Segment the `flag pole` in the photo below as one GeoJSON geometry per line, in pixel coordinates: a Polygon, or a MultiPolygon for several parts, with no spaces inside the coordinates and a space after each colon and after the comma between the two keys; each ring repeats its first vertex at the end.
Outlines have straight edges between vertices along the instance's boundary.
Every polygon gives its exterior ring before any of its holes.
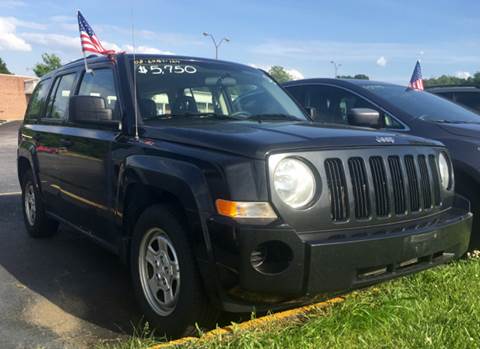
{"type": "MultiPolygon", "coordinates": [[[[84,60],[85,70],[86,73],[90,73],[94,72],[88,67],[87,61],[87,57],[85,52],[82,46],[82,51],[84,60]]],[[[77,18],[79,22],[80,23],[80,13],[81,15],[79,8],[77,11],[77,18]]],[[[81,29],[80,32],[80,41],[82,40],[81,33],[81,29]]],[[[80,25],[79,23],[79,27],[80,25]]]]}
{"type": "Polygon", "coordinates": [[[88,74],[93,72],[88,66],[87,62],[87,58],[85,53],[86,52],[82,50],[84,59],[85,68],[85,72],[88,73],[88,74]]]}

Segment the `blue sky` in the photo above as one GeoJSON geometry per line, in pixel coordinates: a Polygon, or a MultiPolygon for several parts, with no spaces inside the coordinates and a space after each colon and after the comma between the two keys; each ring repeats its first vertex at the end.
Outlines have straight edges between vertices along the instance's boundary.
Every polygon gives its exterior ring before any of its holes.
{"type": "Polygon", "coordinates": [[[32,75],[31,67],[39,61],[42,52],[55,52],[65,62],[81,57],[75,12],[79,8],[106,46],[129,51],[131,42],[131,11],[134,6],[137,51],[162,52],[211,58],[215,52],[210,40],[201,35],[206,30],[219,38],[226,36],[232,40],[220,47],[220,58],[266,68],[272,65],[282,65],[299,77],[324,77],[333,75],[332,59],[342,64],[339,74],[365,73],[374,79],[407,84],[417,58],[421,59],[424,78],[446,74],[464,76],[480,71],[480,2],[471,0],[444,1],[376,0],[348,0],[326,1],[288,0],[270,1],[250,0],[154,1],[138,0],[124,1],[102,0],[63,1],[39,0],[0,0],[0,55],[13,73],[32,75]]]}

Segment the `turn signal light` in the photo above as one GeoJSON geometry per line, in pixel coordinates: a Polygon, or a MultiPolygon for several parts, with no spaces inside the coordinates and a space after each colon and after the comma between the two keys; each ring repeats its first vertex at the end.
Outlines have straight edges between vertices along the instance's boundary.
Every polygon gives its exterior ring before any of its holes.
{"type": "Polygon", "coordinates": [[[268,202],[241,202],[225,200],[221,199],[216,199],[216,207],[217,211],[220,215],[225,216],[236,219],[267,219],[272,221],[278,217],[268,202]]]}

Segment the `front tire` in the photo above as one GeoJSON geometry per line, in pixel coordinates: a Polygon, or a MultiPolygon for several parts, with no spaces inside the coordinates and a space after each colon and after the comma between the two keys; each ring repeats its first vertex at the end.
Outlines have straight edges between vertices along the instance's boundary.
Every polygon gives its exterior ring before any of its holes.
{"type": "Polygon", "coordinates": [[[25,226],[28,233],[31,237],[36,238],[50,237],[56,233],[58,228],[58,223],[47,216],[41,198],[40,193],[33,180],[33,176],[31,171],[29,171],[24,174],[22,182],[22,195],[23,211],[25,226]]]}
{"type": "Polygon", "coordinates": [[[155,205],[146,209],[138,220],[133,233],[131,248],[131,266],[134,290],[138,301],[147,319],[156,330],[158,335],[166,335],[170,337],[177,337],[194,334],[196,330],[196,324],[201,325],[209,324],[217,312],[211,308],[205,296],[198,271],[187,238],[187,231],[180,222],[174,210],[165,205],[155,205]]]}

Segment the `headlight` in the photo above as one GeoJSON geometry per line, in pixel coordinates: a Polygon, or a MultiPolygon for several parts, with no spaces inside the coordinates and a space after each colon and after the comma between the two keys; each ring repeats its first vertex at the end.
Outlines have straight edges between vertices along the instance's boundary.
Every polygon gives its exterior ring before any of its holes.
{"type": "Polygon", "coordinates": [[[277,165],[274,171],[273,178],[274,189],[281,200],[286,204],[293,208],[299,208],[305,206],[311,202],[315,195],[316,187],[315,177],[312,171],[308,165],[302,161],[292,158],[283,158],[277,165]]]}
{"type": "Polygon", "coordinates": [[[449,163],[447,157],[442,151],[439,155],[439,167],[441,184],[443,189],[448,190],[450,187],[451,176],[449,163]]]}

